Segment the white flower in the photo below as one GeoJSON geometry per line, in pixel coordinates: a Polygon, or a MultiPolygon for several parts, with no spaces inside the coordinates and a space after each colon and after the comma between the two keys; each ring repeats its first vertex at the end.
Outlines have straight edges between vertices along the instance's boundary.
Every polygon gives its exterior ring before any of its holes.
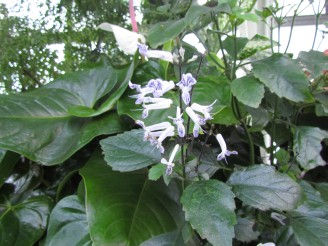
{"type": "Polygon", "coordinates": [[[161,98],[162,99],[158,101],[160,102],[153,103],[151,104],[147,104],[143,103],[143,107],[144,109],[142,114],[142,118],[147,118],[148,116],[149,110],[154,110],[161,109],[170,108],[170,107],[173,102],[171,99],[161,98]]]}
{"type": "Polygon", "coordinates": [[[101,24],[96,28],[111,32],[114,34],[116,41],[121,49],[125,52],[130,55],[132,55],[136,52],[138,43],[145,43],[146,41],[145,37],[142,35],[135,32],[130,31],[126,29],[113,24],[107,23],[106,22],[101,24]]]}
{"type": "Polygon", "coordinates": [[[216,137],[216,138],[220,145],[222,151],[221,152],[217,157],[217,160],[220,161],[224,159],[225,159],[226,162],[226,156],[230,156],[231,154],[236,155],[239,153],[236,151],[231,151],[227,150],[227,147],[225,141],[222,136],[221,134],[217,134],[216,137]]]}
{"type": "Polygon", "coordinates": [[[129,97],[134,98],[136,98],[137,99],[135,103],[136,104],[140,104],[144,102],[144,99],[146,95],[154,92],[154,88],[146,87],[142,88],[141,85],[135,84],[133,84],[130,80],[129,85],[129,87],[132,89],[136,89],[139,94],[133,95],[129,97]]]}
{"type": "Polygon", "coordinates": [[[169,51],[155,50],[148,50],[148,46],[147,46],[143,44],[138,43],[137,45],[139,50],[139,53],[143,56],[149,58],[156,58],[173,63],[173,57],[172,53],[168,52],[169,51]]]}
{"type": "Polygon", "coordinates": [[[152,79],[148,82],[147,87],[153,89],[153,96],[156,97],[160,97],[170,90],[174,88],[175,86],[174,82],[172,81],[167,81],[157,78],[159,79],[152,79]]]}
{"type": "Polygon", "coordinates": [[[166,128],[158,138],[157,141],[157,147],[163,155],[164,151],[164,147],[162,146],[162,142],[168,137],[174,135],[174,127],[172,126],[168,126],[170,127],[166,128]]]}
{"type": "Polygon", "coordinates": [[[261,243],[256,246],[275,246],[275,243],[270,242],[268,243],[261,244],[263,243],[261,243]]]}
{"type": "Polygon", "coordinates": [[[190,93],[189,93],[191,90],[193,85],[197,83],[196,79],[189,73],[186,74],[183,74],[182,77],[181,81],[178,83],[177,84],[182,91],[182,98],[185,104],[188,105],[190,102],[190,93]]]}
{"type": "Polygon", "coordinates": [[[167,165],[166,174],[166,175],[170,175],[172,174],[172,170],[175,164],[173,162],[177,152],[179,148],[179,144],[176,144],[169,158],[169,161],[168,161],[164,158],[161,159],[161,163],[167,165]]]}
{"type": "Polygon", "coordinates": [[[198,137],[199,133],[199,130],[202,128],[199,126],[207,124],[206,123],[206,119],[199,115],[195,113],[191,107],[187,107],[186,110],[186,112],[190,118],[194,123],[193,134],[195,138],[198,137]]]}
{"type": "MultiPolygon", "coordinates": [[[[156,124],[148,126],[145,126],[144,122],[139,120],[137,120],[136,123],[142,127],[144,131],[144,141],[150,141],[151,144],[156,144],[157,142],[157,138],[159,138],[163,133],[166,129],[172,126],[171,123],[167,122],[163,122],[156,124]]],[[[174,130],[173,132],[169,132],[167,136],[173,136],[174,134],[174,130]]]]}
{"type": "Polygon", "coordinates": [[[174,118],[170,116],[168,117],[171,119],[172,119],[174,124],[178,126],[177,127],[178,134],[180,137],[184,137],[185,135],[185,128],[183,124],[184,121],[182,117],[183,114],[181,114],[181,110],[179,106],[177,106],[176,117],[177,118],[174,118]]]}
{"type": "Polygon", "coordinates": [[[210,112],[213,108],[213,104],[215,104],[217,100],[215,100],[212,104],[205,106],[203,106],[197,103],[193,103],[191,106],[192,109],[203,114],[205,119],[207,120],[212,119],[212,115],[211,117],[210,112]]]}

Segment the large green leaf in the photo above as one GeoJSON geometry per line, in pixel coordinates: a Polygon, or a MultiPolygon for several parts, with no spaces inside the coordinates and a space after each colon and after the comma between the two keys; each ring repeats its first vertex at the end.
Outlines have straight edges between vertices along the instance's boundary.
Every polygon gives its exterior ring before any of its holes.
{"type": "Polygon", "coordinates": [[[228,181],[228,184],[233,186],[233,190],[237,197],[245,203],[256,208],[263,210],[274,209],[284,211],[292,210],[296,207],[301,197],[301,189],[299,185],[288,176],[275,171],[274,167],[262,164],[263,165],[257,165],[237,170],[231,175],[228,181]]]}
{"type": "Polygon", "coordinates": [[[21,203],[16,204],[12,204],[4,197],[0,197],[0,245],[22,246],[29,245],[33,245],[41,238],[45,231],[47,224],[48,217],[51,209],[52,203],[51,199],[46,196],[36,196],[28,199],[21,203]]]}
{"type": "Polygon", "coordinates": [[[160,162],[161,158],[161,154],[157,148],[151,145],[149,141],[143,141],[143,130],[132,130],[100,141],[100,143],[104,153],[106,162],[115,170],[122,171],[132,171],[146,167],[149,165],[154,164],[160,162]]]}
{"type": "Polygon", "coordinates": [[[199,233],[202,238],[205,238],[214,245],[224,245],[231,246],[234,235],[234,226],[237,222],[234,210],[235,208],[234,195],[231,191],[229,186],[217,180],[209,180],[205,181],[194,182],[185,189],[181,198],[181,202],[183,205],[183,209],[185,213],[186,220],[190,221],[193,228],[199,233]]]}
{"type": "Polygon", "coordinates": [[[328,56],[327,56],[323,54],[325,53],[317,51],[311,50],[309,52],[301,51],[298,56],[298,59],[302,64],[309,72],[310,73],[309,75],[311,79],[319,76],[323,74],[323,71],[328,69],[328,56]]]}
{"type": "Polygon", "coordinates": [[[156,47],[163,44],[167,41],[172,39],[179,35],[185,29],[186,25],[184,18],[179,20],[173,20],[162,22],[160,22],[156,24],[149,30],[148,37],[147,39],[151,47],[155,48],[156,47]]]}
{"type": "Polygon", "coordinates": [[[98,135],[115,133],[125,130],[125,123],[114,113],[107,113],[97,117],[89,118],[78,118],[71,115],[86,117],[98,115],[103,113],[111,108],[125,89],[132,74],[133,68],[133,63],[127,68],[119,70],[114,69],[106,64],[102,64],[90,69],[70,74],[62,78],[52,82],[43,87],[30,92],[10,95],[4,95],[0,96],[0,126],[2,130],[0,134],[0,147],[6,149],[19,153],[34,161],[49,165],[61,163],[86,144],[98,135]]]}
{"type": "Polygon", "coordinates": [[[275,93],[277,96],[286,98],[292,101],[297,102],[305,101],[306,102],[313,102],[313,98],[310,93],[308,87],[309,87],[309,83],[305,76],[303,72],[290,58],[284,55],[280,54],[275,54],[270,57],[253,63],[252,63],[254,75],[269,88],[271,92],[275,93]]]}
{"type": "Polygon", "coordinates": [[[231,86],[231,90],[234,96],[241,102],[246,105],[254,108],[258,108],[264,96],[264,87],[255,77],[251,76],[245,76],[232,81],[231,86]]]}
{"type": "Polygon", "coordinates": [[[59,201],[52,211],[50,215],[49,223],[45,245],[47,246],[68,245],[79,245],[83,246],[92,245],[89,233],[89,227],[86,214],[85,208],[83,203],[76,194],[65,198],[59,201]]]}
{"type": "Polygon", "coordinates": [[[315,127],[307,127],[295,127],[293,130],[294,141],[293,144],[294,152],[297,160],[304,169],[309,170],[314,168],[318,166],[323,166],[327,164],[321,157],[320,153],[322,149],[321,142],[323,139],[328,138],[328,132],[315,127]]]}
{"type": "Polygon", "coordinates": [[[110,167],[104,162],[100,154],[95,154],[81,171],[84,180],[86,192],[86,209],[91,238],[95,245],[139,245],[143,242],[157,235],[172,231],[179,227],[183,224],[183,216],[181,207],[178,200],[180,192],[179,187],[172,179],[169,186],[166,186],[163,181],[155,182],[147,180],[147,170],[143,169],[136,172],[130,172],[122,173],[112,171],[110,167]]]}
{"type": "Polygon", "coordinates": [[[290,223],[293,230],[296,238],[299,244],[301,245],[322,246],[326,246],[328,241],[328,222],[327,218],[321,218],[315,217],[305,216],[296,212],[293,212],[290,218],[290,223]]]}

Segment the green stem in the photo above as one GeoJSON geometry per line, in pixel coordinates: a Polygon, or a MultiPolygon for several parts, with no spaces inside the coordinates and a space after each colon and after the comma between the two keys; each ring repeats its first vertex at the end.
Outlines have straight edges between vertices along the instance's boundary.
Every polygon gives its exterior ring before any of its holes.
{"type": "Polygon", "coordinates": [[[224,52],[222,38],[220,31],[219,25],[217,20],[214,19],[213,13],[211,13],[211,16],[214,23],[218,31],[217,34],[218,34],[218,38],[221,52],[223,57],[223,59],[225,66],[225,70],[227,78],[229,78],[228,68],[229,68],[227,60],[224,52]]]}
{"type": "Polygon", "coordinates": [[[270,164],[273,165],[274,165],[274,150],[273,145],[275,137],[276,119],[277,103],[277,96],[275,96],[274,106],[274,110],[272,124],[273,124],[271,130],[271,135],[270,152],[270,164]]]}
{"type": "Polygon", "coordinates": [[[254,164],[255,162],[254,145],[251,134],[250,133],[245,122],[242,118],[241,116],[240,107],[239,107],[237,99],[234,97],[231,99],[233,100],[232,102],[233,108],[232,106],[235,115],[242,125],[243,128],[246,134],[247,140],[249,145],[250,163],[250,164],[254,164]]]}
{"type": "Polygon", "coordinates": [[[293,30],[294,29],[294,25],[298,10],[300,8],[301,4],[304,1],[301,1],[294,12],[293,18],[292,19],[291,28],[289,36],[287,45],[284,53],[286,54],[290,44],[293,30]]]}

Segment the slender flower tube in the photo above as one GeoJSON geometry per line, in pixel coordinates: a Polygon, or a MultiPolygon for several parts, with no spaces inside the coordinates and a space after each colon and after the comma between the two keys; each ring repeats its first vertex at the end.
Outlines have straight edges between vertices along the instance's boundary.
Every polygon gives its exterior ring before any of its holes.
{"type": "Polygon", "coordinates": [[[178,126],[177,127],[178,134],[180,137],[184,137],[185,135],[185,128],[183,124],[184,120],[183,120],[180,107],[177,106],[176,117],[177,118],[174,118],[170,116],[168,117],[171,119],[172,119],[174,124],[178,126]]]}
{"type": "Polygon", "coordinates": [[[153,93],[155,89],[147,86],[143,88],[140,85],[129,82],[129,87],[132,89],[136,89],[139,94],[133,95],[129,97],[134,98],[136,98],[136,100],[135,104],[140,104],[144,102],[144,99],[147,94],[153,93]]]}
{"type": "Polygon", "coordinates": [[[190,93],[189,93],[191,90],[193,85],[197,83],[196,79],[189,73],[181,75],[183,76],[180,82],[176,84],[182,91],[182,98],[185,104],[188,105],[190,102],[190,93]]]}
{"type": "Polygon", "coordinates": [[[213,108],[213,106],[216,102],[218,100],[216,100],[211,104],[206,106],[206,105],[204,106],[197,103],[193,103],[191,106],[191,108],[195,111],[202,113],[204,116],[205,120],[213,119],[210,113],[210,112],[213,108]]]}
{"type": "Polygon", "coordinates": [[[158,138],[157,141],[157,147],[163,155],[164,151],[164,146],[163,148],[162,143],[167,137],[172,136],[173,133],[174,135],[174,127],[172,126],[168,126],[170,127],[166,128],[158,138]]]}
{"type": "Polygon", "coordinates": [[[188,107],[187,106],[186,111],[187,113],[190,118],[194,123],[193,134],[195,138],[198,137],[199,133],[199,130],[202,128],[199,126],[207,124],[206,123],[206,119],[199,115],[194,112],[192,108],[188,107]]]}
{"type": "Polygon", "coordinates": [[[147,85],[148,88],[152,88],[153,90],[153,96],[156,97],[160,97],[170,90],[174,88],[175,86],[174,82],[172,81],[167,81],[159,79],[153,79],[149,81],[147,85]]]}
{"type": "Polygon", "coordinates": [[[138,43],[137,45],[139,50],[139,53],[143,56],[149,58],[156,58],[173,63],[173,57],[172,53],[166,51],[158,50],[148,50],[148,46],[147,46],[143,44],[138,43]]]}
{"type": "Polygon", "coordinates": [[[164,158],[161,159],[161,163],[167,165],[166,174],[167,175],[171,175],[172,173],[173,168],[175,164],[173,162],[177,152],[179,148],[179,144],[176,144],[169,158],[169,161],[168,161],[164,158]]]}
{"type": "Polygon", "coordinates": [[[142,118],[147,118],[148,116],[149,110],[153,110],[169,108],[173,102],[171,99],[162,98],[162,100],[161,101],[156,103],[148,104],[143,103],[143,107],[144,109],[142,114],[142,118]]]}
{"type": "MultiPolygon", "coordinates": [[[[157,138],[161,136],[166,129],[171,126],[172,126],[171,123],[167,122],[163,122],[156,124],[148,126],[145,126],[144,122],[140,120],[137,120],[136,123],[142,127],[144,131],[144,141],[149,141],[153,144],[157,143],[157,138]]],[[[172,135],[171,131],[168,136],[172,136],[174,135],[174,131],[172,135]]]]}
{"type": "Polygon", "coordinates": [[[231,151],[227,150],[227,147],[225,141],[222,136],[221,134],[218,134],[217,133],[216,138],[220,145],[221,149],[221,153],[217,156],[217,160],[220,161],[224,159],[225,159],[226,164],[227,163],[226,158],[226,156],[229,156],[233,154],[233,155],[237,155],[239,153],[236,151],[231,151]]]}

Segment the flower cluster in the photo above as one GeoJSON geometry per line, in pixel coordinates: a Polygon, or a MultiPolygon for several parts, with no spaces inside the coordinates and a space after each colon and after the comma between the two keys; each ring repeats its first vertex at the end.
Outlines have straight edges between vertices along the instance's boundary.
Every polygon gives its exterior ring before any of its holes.
{"type": "MultiPolygon", "coordinates": [[[[166,151],[163,146],[163,142],[166,138],[175,136],[175,130],[178,136],[182,138],[186,136],[186,133],[183,116],[185,111],[194,125],[193,130],[193,135],[196,139],[207,121],[212,119],[211,111],[216,101],[209,105],[201,105],[197,103],[191,103],[191,93],[194,85],[196,85],[197,81],[190,73],[183,74],[181,80],[176,84],[172,81],[166,81],[158,78],[156,79],[152,79],[143,87],[140,85],[129,82],[129,88],[136,90],[137,94],[130,96],[136,99],[135,104],[141,104],[143,108],[142,115],[143,119],[147,118],[150,110],[169,109],[173,103],[171,99],[163,97],[167,92],[178,87],[181,91],[181,97],[185,105],[183,108],[176,106],[176,115],[167,117],[172,120],[172,124],[167,121],[152,125],[146,126],[144,122],[138,119],[135,123],[142,127],[144,131],[144,141],[148,141],[157,148],[158,148],[162,154],[166,151]]],[[[147,46],[142,44],[138,44],[139,52],[142,56],[149,57],[154,57],[166,60],[170,60],[172,58],[166,52],[154,51],[148,50],[147,46]]],[[[229,151],[221,134],[217,134],[216,138],[220,145],[222,151],[217,158],[218,162],[224,159],[226,162],[226,156],[238,153],[235,151],[229,151]]],[[[166,172],[167,176],[171,174],[174,166],[173,162],[179,147],[178,143],[174,148],[168,160],[164,158],[161,159],[161,163],[167,166],[166,172]]]]}

